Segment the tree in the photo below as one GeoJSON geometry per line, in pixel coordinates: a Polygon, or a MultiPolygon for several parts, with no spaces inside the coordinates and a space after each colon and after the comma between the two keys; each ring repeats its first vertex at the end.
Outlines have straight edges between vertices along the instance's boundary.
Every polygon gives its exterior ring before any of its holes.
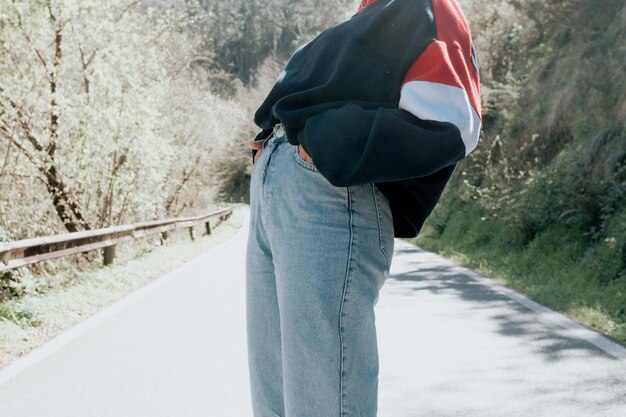
{"type": "Polygon", "coordinates": [[[0,221],[17,236],[33,235],[33,223],[44,229],[57,230],[46,209],[51,206],[67,231],[75,231],[156,217],[193,206],[193,201],[181,201],[181,194],[189,184],[199,181],[208,186],[201,164],[208,164],[213,136],[216,132],[228,136],[221,127],[239,120],[236,107],[216,98],[206,87],[206,79],[192,63],[197,57],[197,40],[181,32],[185,16],[174,8],[157,11],[134,0],[113,0],[105,3],[94,0],[76,2],[68,0],[16,1],[0,3],[0,150],[5,156],[0,175],[0,221]],[[173,111],[169,103],[180,101],[179,110],[173,111]]]}

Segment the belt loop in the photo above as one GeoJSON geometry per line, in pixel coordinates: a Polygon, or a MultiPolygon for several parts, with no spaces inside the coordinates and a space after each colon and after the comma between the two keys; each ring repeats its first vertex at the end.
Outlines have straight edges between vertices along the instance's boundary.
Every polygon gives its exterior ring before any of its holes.
{"type": "Polygon", "coordinates": [[[283,123],[279,123],[275,125],[273,129],[273,135],[277,137],[282,137],[285,135],[284,126],[281,124],[283,123]]]}

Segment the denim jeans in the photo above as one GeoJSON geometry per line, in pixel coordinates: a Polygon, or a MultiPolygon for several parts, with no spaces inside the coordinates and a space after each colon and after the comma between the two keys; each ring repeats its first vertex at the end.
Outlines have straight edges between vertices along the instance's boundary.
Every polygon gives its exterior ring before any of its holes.
{"type": "Polygon", "coordinates": [[[311,164],[303,160],[283,135],[270,138],[252,170],[250,190],[250,223],[246,254],[246,307],[248,359],[253,415],[259,417],[374,417],[377,413],[379,367],[374,308],[381,288],[389,273],[394,246],[392,218],[388,200],[372,183],[346,187],[335,187],[311,164]]]}

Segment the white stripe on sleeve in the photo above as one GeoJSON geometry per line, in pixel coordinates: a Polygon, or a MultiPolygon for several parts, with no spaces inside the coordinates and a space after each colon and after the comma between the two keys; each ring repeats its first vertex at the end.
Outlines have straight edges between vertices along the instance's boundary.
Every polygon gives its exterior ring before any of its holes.
{"type": "Polygon", "coordinates": [[[461,88],[438,83],[423,81],[409,81],[402,87],[399,107],[411,113],[422,120],[429,120],[452,123],[459,129],[466,151],[466,156],[477,146],[481,125],[481,121],[476,112],[471,105],[467,93],[461,88]]]}

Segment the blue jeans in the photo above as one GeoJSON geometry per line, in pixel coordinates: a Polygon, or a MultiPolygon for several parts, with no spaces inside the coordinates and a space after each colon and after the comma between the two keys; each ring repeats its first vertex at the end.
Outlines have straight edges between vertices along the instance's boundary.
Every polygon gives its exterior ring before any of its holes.
{"type": "Polygon", "coordinates": [[[250,224],[246,256],[246,307],[248,358],[253,417],[374,417],[377,413],[379,367],[374,308],[381,288],[389,273],[394,246],[392,218],[388,200],[372,183],[346,187],[335,187],[311,164],[303,160],[284,136],[273,136],[267,143],[252,171],[250,190],[250,224]]]}

